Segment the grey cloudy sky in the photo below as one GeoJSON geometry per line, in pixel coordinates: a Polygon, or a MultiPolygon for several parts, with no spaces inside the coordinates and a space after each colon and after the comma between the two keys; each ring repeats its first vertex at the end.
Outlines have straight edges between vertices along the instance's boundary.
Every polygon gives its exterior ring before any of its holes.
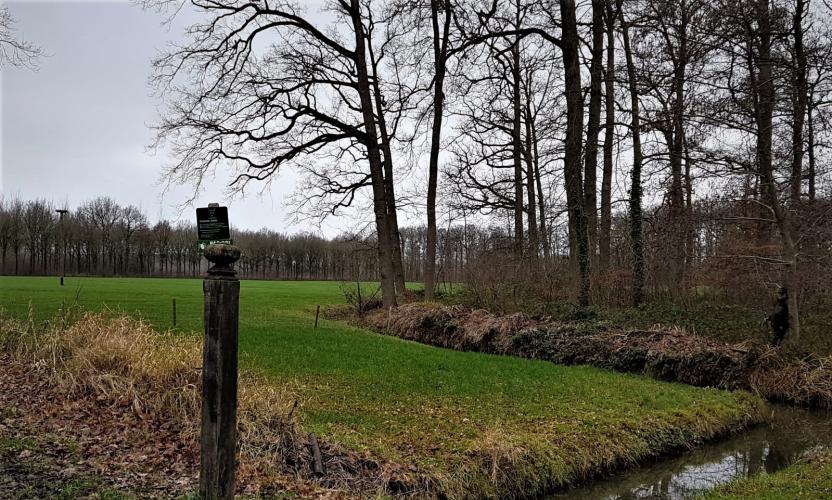
{"type": "MultiPolygon", "coordinates": [[[[25,199],[44,198],[73,207],[90,198],[106,194],[120,203],[138,205],[152,220],[192,218],[193,209],[181,207],[193,191],[185,186],[165,191],[161,173],[167,157],[146,150],[154,135],[149,126],[156,120],[158,103],[147,84],[152,56],[181,34],[186,18],[169,28],[162,26],[160,15],[143,11],[127,2],[42,2],[20,1],[6,3],[16,20],[20,37],[40,45],[48,55],[40,61],[39,70],[5,69],[0,72],[2,128],[0,186],[5,196],[19,196],[25,199]]],[[[195,204],[199,206],[215,200],[228,202],[233,225],[251,229],[266,227],[281,231],[317,230],[309,224],[290,225],[283,198],[296,188],[292,172],[284,172],[263,194],[252,193],[244,200],[225,200],[222,195],[225,179],[217,178],[207,190],[199,195],[195,204]]],[[[331,220],[323,228],[324,234],[335,235],[345,220],[331,220]]]]}

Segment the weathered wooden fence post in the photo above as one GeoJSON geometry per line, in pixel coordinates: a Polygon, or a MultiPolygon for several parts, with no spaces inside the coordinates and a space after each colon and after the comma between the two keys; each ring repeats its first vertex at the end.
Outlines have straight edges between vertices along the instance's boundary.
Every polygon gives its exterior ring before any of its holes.
{"type": "Polygon", "coordinates": [[[240,250],[235,246],[224,244],[212,244],[205,248],[204,255],[212,263],[203,282],[204,298],[204,331],[202,405],[200,488],[201,498],[209,500],[220,499],[234,499],[236,458],[236,430],[238,357],[239,281],[233,266],[240,256],[240,250]]]}
{"type": "Polygon", "coordinates": [[[176,298],[172,298],[172,323],[175,328],[177,324],[177,315],[176,302],[176,298]]]}

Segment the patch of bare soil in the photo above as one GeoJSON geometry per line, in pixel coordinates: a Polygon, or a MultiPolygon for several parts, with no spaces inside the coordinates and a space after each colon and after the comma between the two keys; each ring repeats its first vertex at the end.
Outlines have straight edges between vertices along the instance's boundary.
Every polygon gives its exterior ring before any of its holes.
{"type": "Polygon", "coordinates": [[[790,356],[775,348],[749,343],[731,344],[671,329],[625,331],[612,329],[600,331],[590,330],[578,323],[558,323],[547,319],[523,314],[497,315],[486,311],[455,306],[441,307],[415,303],[404,305],[390,311],[376,310],[362,316],[357,322],[383,333],[440,347],[545,360],[560,364],[583,364],[625,372],[642,373],[662,380],[680,382],[696,386],[751,390],[770,400],[822,408],[832,408],[832,359],[790,356]]]}

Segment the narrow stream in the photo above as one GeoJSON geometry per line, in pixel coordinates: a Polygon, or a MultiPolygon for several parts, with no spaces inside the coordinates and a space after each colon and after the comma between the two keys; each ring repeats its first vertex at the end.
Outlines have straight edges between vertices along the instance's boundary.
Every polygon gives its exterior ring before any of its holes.
{"type": "Polygon", "coordinates": [[[646,499],[683,500],[695,498],[702,493],[733,479],[774,472],[790,465],[805,451],[819,445],[832,445],[832,413],[774,405],[769,407],[772,414],[770,423],[733,438],[701,447],[674,458],[645,465],[637,469],[623,470],[619,474],[550,496],[549,499],[622,499],[646,499]]]}

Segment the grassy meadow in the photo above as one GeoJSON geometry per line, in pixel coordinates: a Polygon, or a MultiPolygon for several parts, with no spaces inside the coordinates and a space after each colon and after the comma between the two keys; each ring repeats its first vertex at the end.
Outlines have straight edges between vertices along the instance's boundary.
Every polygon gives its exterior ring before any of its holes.
{"type": "MultiPolygon", "coordinates": [[[[376,459],[415,465],[436,479],[449,496],[525,496],[570,483],[613,466],[626,465],[735,430],[759,417],[760,400],[748,394],[689,387],[587,367],[566,367],[543,362],[439,349],[372,333],[338,322],[321,319],[318,329],[313,328],[316,306],[343,302],[339,283],[244,281],[241,286],[240,348],[241,365],[293,389],[305,429],[376,459]]],[[[177,303],[177,329],[184,335],[198,335],[202,327],[202,292],[200,279],[68,278],[63,288],[54,277],[0,277],[0,304],[5,314],[20,317],[30,314],[34,322],[49,320],[63,304],[77,303],[85,309],[116,311],[142,317],[161,330],[171,328],[173,297],[177,303]]]]}

